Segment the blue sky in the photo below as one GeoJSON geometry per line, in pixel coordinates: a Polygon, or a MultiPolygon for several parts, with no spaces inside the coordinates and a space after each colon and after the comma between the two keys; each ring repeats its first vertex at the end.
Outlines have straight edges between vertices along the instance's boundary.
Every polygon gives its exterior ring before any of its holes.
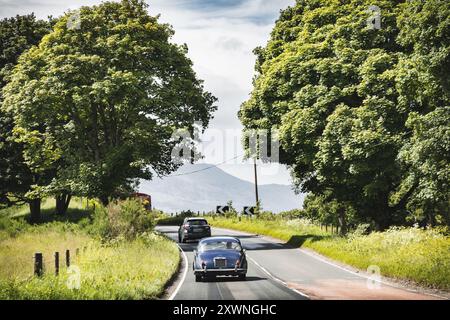
{"type": "MultiPolygon", "coordinates": [[[[243,151],[239,143],[239,136],[233,137],[243,129],[237,117],[240,104],[246,100],[252,88],[255,58],[252,51],[255,47],[265,45],[281,9],[293,4],[295,0],[148,0],[150,15],[161,14],[160,21],[170,23],[175,30],[174,42],[188,44],[189,54],[194,63],[194,68],[201,79],[205,80],[205,87],[219,99],[215,119],[210,123],[209,145],[220,151],[206,154],[205,162],[215,164],[242,154],[243,151]],[[216,133],[220,133],[224,136],[235,138],[224,141],[221,139],[213,139],[216,133]]],[[[0,18],[33,12],[40,18],[45,18],[49,15],[59,16],[69,9],[76,9],[84,5],[99,4],[100,0],[78,0],[72,1],[48,0],[0,0],[0,18]]],[[[273,183],[290,184],[289,174],[284,167],[270,166],[260,166],[259,181],[263,184],[273,183]]],[[[254,177],[251,163],[242,163],[239,159],[220,166],[224,170],[242,179],[251,181],[254,177]]]]}

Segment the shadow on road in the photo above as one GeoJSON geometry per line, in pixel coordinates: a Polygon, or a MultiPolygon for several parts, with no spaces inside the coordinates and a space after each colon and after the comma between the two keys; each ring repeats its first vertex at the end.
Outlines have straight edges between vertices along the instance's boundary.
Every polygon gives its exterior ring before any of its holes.
{"type": "Polygon", "coordinates": [[[321,236],[308,234],[306,235],[294,235],[285,243],[277,242],[279,243],[269,242],[260,242],[248,243],[244,244],[245,249],[250,251],[263,250],[268,250],[291,249],[295,249],[299,248],[303,245],[305,241],[309,240],[313,242],[332,237],[330,236],[321,236]]]}
{"type": "MultiPolygon", "coordinates": [[[[309,241],[313,242],[334,237],[330,235],[325,235],[325,236],[310,234],[304,235],[295,235],[290,238],[286,243],[280,242],[273,242],[265,241],[261,239],[261,241],[255,241],[243,242],[243,246],[247,251],[270,250],[295,249],[302,247],[305,242],[309,241]]],[[[184,251],[191,252],[196,248],[198,244],[198,240],[193,240],[180,245],[184,251]]],[[[235,237],[242,240],[249,239],[257,239],[262,237],[259,235],[237,235],[217,234],[213,234],[213,236],[230,236],[235,237]]],[[[175,240],[176,240],[178,232],[177,230],[158,230],[163,234],[165,234],[175,240]]]]}
{"type": "Polygon", "coordinates": [[[217,234],[213,234],[213,236],[226,237],[231,237],[229,236],[234,237],[240,239],[244,239],[257,238],[260,236],[258,235],[237,235],[217,234]]]}
{"type": "Polygon", "coordinates": [[[218,276],[214,278],[213,277],[209,278],[206,278],[201,281],[206,282],[245,282],[258,281],[267,280],[267,278],[263,278],[254,276],[247,276],[245,280],[239,279],[238,277],[224,276],[218,276]]]}
{"type": "Polygon", "coordinates": [[[304,243],[305,241],[309,240],[313,242],[321,240],[328,238],[331,238],[331,236],[321,236],[310,234],[306,234],[308,235],[296,235],[292,236],[284,246],[293,248],[297,248],[301,247],[304,243]]]}

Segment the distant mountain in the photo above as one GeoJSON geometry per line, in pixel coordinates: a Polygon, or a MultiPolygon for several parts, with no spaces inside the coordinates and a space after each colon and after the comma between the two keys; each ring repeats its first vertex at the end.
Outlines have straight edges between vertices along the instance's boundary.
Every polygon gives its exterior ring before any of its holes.
{"type": "MultiPolygon", "coordinates": [[[[208,211],[215,210],[217,205],[225,205],[229,200],[233,200],[233,206],[237,209],[241,210],[243,206],[249,206],[255,204],[254,184],[240,179],[234,176],[229,174],[217,167],[207,169],[212,165],[204,164],[196,164],[192,165],[186,165],[179,169],[174,175],[192,172],[193,171],[202,170],[192,174],[168,177],[162,179],[156,178],[152,181],[142,180],[139,190],[152,196],[153,207],[168,212],[178,212],[189,209],[195,211],[208,211]]],[[[276,212],[302,207],[304,195],[296,195],[290,186],[274,184],[259,185],[259,195],[264,210],[268,210],[276,212]]]]}

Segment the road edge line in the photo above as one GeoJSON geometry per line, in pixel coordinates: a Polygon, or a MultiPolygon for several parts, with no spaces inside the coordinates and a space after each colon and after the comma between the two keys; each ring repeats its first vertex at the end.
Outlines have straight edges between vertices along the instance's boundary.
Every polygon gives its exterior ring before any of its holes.
{"type": "Polygon", "coordinates": [[[247,258],[251,261],[265,273],[271,278],[275,281],[281,284],[285,287],[294,292],[310,300],[312,299],[309,296],[294,288],[289,287],[286,282],[280,279],[275,276],[262,266],[256,261],[252,258],[248,256],[247,258]]]}
{"type": "Polygon", "coordinates": [[[185,264],[182,278],[179,282],[176,288],[172,293],[168,299],[169,300],[174,300],[174,299],[184,282],[186,278],[188,269],[188,260],[186,255],[184,251],[178,243],[176,243],[177,246],[181,253],[184,263],[185,264]]]}

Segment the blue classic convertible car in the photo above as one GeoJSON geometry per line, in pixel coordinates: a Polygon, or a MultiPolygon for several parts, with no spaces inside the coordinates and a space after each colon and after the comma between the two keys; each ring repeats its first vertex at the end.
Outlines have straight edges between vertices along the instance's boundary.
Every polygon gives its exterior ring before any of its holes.
{"type": "Polygon", "coordinates": [[[245,279],[247,271],[247,263],[245,251],[242,247],[240,240],[233,237],[218,236],[203,239],[198,244],[197,248],[194,252],[193,270],[197,282],[207,277],[214,277],[220,275],[233,276],[237,276],[241,279],[245,279]]]}

